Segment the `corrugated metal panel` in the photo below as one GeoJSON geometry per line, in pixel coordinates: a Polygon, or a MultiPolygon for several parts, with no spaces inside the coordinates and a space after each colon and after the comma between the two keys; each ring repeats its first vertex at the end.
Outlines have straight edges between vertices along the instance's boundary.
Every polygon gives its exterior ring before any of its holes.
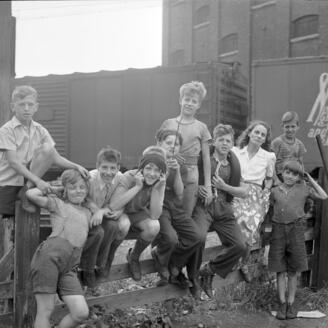
{"type": "Polygon", "coordinates": [[[59,153],[65,157],[69,157],[68,138],[69,117],[68,112],[69,108],[68,97],[67,76],[57,76],[40,77],[27,77],[16,79],[16,85],[20,85],[27,84],[33,86],[38,91],[39,99],[38,98],[39,105],[39,109],[34,118],[45,127],[47,128],[56,143],[56,148],[59,153]]]}
{"type": "MultiPolygon", "coordinates": [[[[312,107],[320,91],[319,80],[321,74],[328,71],[328,57],[311,57],[307,58],[301,58],[278,60],[256,61],[253,66],[253,110],[252,117],[265,120],[272,125],[272,131],[274,138],[282,133],[280,124],[283,113],[289,110],[298,112],[300,119],[300,129],[297,136],[305,145],[307,149],[307,153],[304,157],[304,162],[308,170],[318,166],[322,166],[322,164],[315,138],[311,131],[317,131],[322,134],[324,144],[328,147],[327,136],[327,129],[328,119],[321,122],[321,126],[314,126],[312,122],[306,122],[312,107]]],[[[326,101],[324,108],[327,112],[328,105],[326,101]]]]}

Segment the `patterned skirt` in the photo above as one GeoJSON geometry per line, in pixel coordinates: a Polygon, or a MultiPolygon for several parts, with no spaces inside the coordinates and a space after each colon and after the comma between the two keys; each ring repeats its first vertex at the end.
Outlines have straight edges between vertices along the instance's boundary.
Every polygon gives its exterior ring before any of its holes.
{"type": "Polygon", "coordinates": [[[234,198],[232,205],[235,217],[247,242],[250,246],[255,244],[260,246],[260,239],[259,230],[260,226],[264,219],[269,207],[269,199],[270,191],[263,191],[261,187],[255,184],[250,183],[249,188],[248,195],[244,198],[234,198]]]}

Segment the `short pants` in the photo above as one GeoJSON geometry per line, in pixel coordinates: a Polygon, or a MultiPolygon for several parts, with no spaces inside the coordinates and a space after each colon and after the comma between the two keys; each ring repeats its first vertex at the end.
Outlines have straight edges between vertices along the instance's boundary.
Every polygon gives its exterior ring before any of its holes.
{"type": "Polygon", "coordinates": [[[300,272],[308,270],[307,256],[306,252],[304,236],[304,230],[302,220],[297,221],[289,224],[273,223],[270,241],[269,261],[268,265],[271,272],[300,272]]]}
{"type": "Polygon", "coordinates": [[[35,253],[32,259],[31,264],[30,276],[32,284],[32,290],[34,294],[44,293],[47,294],[58,294],[60,297],[70,295],[82,295],[84,294],[80,283],[78,279],[76,270],[80,260],[82,248],[73,246],[69,241],[60,237],[51,237],[40,244],[35,253]]]}
{"type": "Polygon", "coordinates": [[[3,218],[11,217],[14,216],[15,212],[15,203],[17,199],[17,195],[22,186],[0,186],[0,214],[1,214],[3,218]]]}

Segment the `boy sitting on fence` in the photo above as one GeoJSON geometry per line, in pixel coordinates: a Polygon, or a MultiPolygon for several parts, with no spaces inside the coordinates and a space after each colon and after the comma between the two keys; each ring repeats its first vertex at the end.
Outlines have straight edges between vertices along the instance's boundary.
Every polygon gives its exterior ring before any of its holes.
{"type": "Polygon", "coordinates": [[[297,286],[297,273],[308,270],[307,258],[305,246],[303,220],[305,203],[308,196],[319,199],[325,199],[328,197],[326,193],[313,179],[308,173],[304,173],[310,183],[306,184],[303,179],[304,174],[302,165],[298,161],[292,160],[286,162],[283,168],[282,175],[283,183],[275,187],[271,190],[270,200],[273,206],[272,229],[270,241],[269,262],[269,270],[277,273],[277,286],[279,301],[280,302],[277,314],[277,319],[291,319],[297,317],[297,311],[295,308],[294,303],[297,286]],[[286,305],[286,272],[288,280],[287,288],[288,296],[286,305]]]}
{"type": "MultiPolygon", "coordinates": [[[[157,286],[162,286],[167,284],[170,276],[170,282],[178,285],[182,287],[189,287],[189,283],[180,270],[197,248],[201,246],[202,242],[197,226],[192,218],[187,216],[182,204],[183,192],[184,188],[180,171],[180,166],[175,156],[179,151],[182,142],[182,138],[180,133],[174,130],[165,130],[159,130],[156,135],[157,145],[163,148],[166,153],[168,170],[163,208],[162,214],[159,219],[160,227],[160,231],[153,244],[152,253],[160,279],[157,283],[157,286]]],[[[198,283],[196,283],[197,277],[189,277],[192,283],[191,292],[197,292],[198,283]]],[[[149,147],[149,153],[153,149],[149,147]]],[[[157,147],[152,147],[156,150],[157,147]]]]}
{"type": "Polygon", "coordinates": [[[30,276],[32,284],[32,290],[35,296],[37,305],[37,311],[34,328],[50,328],[50,316],[55,307],[56,295],[58,292],[60,298],[65,302],[68,308],[69,312],[60,322],[59,327],[75,327],[89,316],[88,306],[84,297],[82,288],[77,277],[77,269],[80,259],[82,248],[87,238],[91,215],[90,210],[84,206],[88,191],[89,186],[87,180],[77,170],[71,169],[64,171],[61,176],[62,184],[64,188],[63,201],[53,194],[49,194],[50,190],[43,191],[37,188],[29,189],[26,193],[26,197],[38,206],[49,209],[52,228],[52,232],[48,238],[39,245],[32,259],[30,276]]]}
{"type": "Polygon", "coordinates": [[[160,226],[158,220],[162,212],[165,187],[166,160],[165,153],[159,146],[159,153],[152,153],[150,154],[144,153],[140,161],[138,169],[128,171],[124,173],[110,201],[110,207],[114,212],[124,208],[124,213],[128,214],[132,229],[136,229],[139,234],[134,247],[128,250],[127,259],[132,278],[137,281],[141,279],[141,271],[139,259],[140,255],[155,238],[160,230],[160,226]]]}
{"type": "Polygon", "coordinates": [[[114,211],[109,208],[111,198],[119,183],[120,179],[123,175],[119,170],[120,166],[121,156],[120,152],[108,146],[101,149],[97,156],[96,169],[89,172],[90,178],[89,206],[95,214],[93,216],[91,222],[92,227],[90,228],[88,238],[83,250],[80,267],[82,271],[81,277],[84,284],[91,288],[95,287],[95,278],[107,278],[114,258],[115,252],[126,236],[130,227],[130,221],[126,214],[121,210],[114,211]]]}
{"type": "Polygon", "coordinates": [[[88,171],[81,166],[70,161],[59,155],[55,148],[55,143],[47,130],[40,124],[34,121],[33,118],[38,109],[37,92],[33,87],[24,85],[15,88],[12,94],[11,110],[14,114],[11,120],[4,124],[0,129],[0,214],[3,218],[14,216],[15,208],[15,201],[18,194],[22,200],[22,205],[25,210],[29,212],[35,212],[36,208],[35,205],[28,201],[25,195],[26,190],[34,186],[46,193],[50,190],[50,184],[41,179],[44,174],[53,164],[66,169],[73,168],[78,170],[84,178],[88,176],[88,171]],[[24,179],[26,180],[25,186],[24,179]]]}

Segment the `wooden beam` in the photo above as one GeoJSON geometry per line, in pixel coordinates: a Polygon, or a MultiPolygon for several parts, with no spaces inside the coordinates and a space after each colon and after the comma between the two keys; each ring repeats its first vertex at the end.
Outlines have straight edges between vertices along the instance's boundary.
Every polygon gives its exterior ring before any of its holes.
{"type": "Polygon", "coordinates": [[[4,282],[1,282],[0,285],[0,299],[13,299],[13,281],[8,281],[4,282]]]}
{"type": "Polygon", "coordinates": [[[14,267],[14,248],[13,245],[1,259],[0,262],[0,282],[5,281],[8,277],[13,271],[14,267]]]}
{"type": "Polygon", "coordinates": [[[38,211],[32,214],[28,213],[23,210],[20,201],[16,202],[15,217],[15,267],[14,274],[15,272],[14,299],[14,326],[17,327],[32,328],[36,309],[34,296],[31,291],[31,286],[29,278],[30,264],[33,255],[39,243],[39,230],[40,212],[38,211]]]}
{"type": "Polygon", "coordinates": [[[7,313],[3,314],[0,314],[0,327],[3,328],[13,328],[13,313],[7,313]]]}

